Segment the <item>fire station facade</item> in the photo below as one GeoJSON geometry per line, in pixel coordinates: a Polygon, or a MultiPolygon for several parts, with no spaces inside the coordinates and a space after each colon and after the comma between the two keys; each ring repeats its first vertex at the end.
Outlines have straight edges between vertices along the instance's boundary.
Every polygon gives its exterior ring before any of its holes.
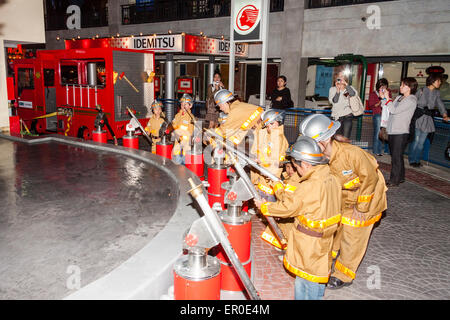
{"type": "MultiPolygon", "coordinates": [[[[372,66],[368,73],[370,77],[366,85],[367,92],[371,89],[379,76],[387,77],[395,91],[403,76],[415,76],[423,86],[426,76],[424,70],[431,65],[441,65],[448,74],[450,39],[450,9],[446,0],[349,1],[299,0],[270,0],[267,93],[271,92],[276,86],[276,76],[286,75],[294,106],[305,106],[305,96],[325,96],[326,88],[331,87],[331,78],[316,64],[311,61],[348,53],[363,55],[372,66]]],[[[133,38],[134,45],[148,48],[175,45],[174,35],[192,35],[200,38],[217,39],[223,47],[229,46],[230,15],[230,1],[174,1],[165,1],[163,5],[157,1],[99,0],[89,2],[91,6],[81,5],[79,29],[68,29],[74,21],[74,12],[66,8],[53,8],[50,1],[46,1],[46,49],[62,49],[66,47],[66,40],[133,38]],[[64,20],[54,21],[54,16],[62,16],[64,20]],[[63,10],[64,15],[55,15],[56,10],[63,10]],[[158,36],[155,41],[145,36],[158,36]]],[[[181,50],[171,53],[161,49],[156,55],[156,74],[163,76],[167,57],[174,59],[175,78],[190,78],[194,99],[205,100],[209,68],[219,69],[226,87],[228,78],[228,54],[210,54],[201,51],[191,52],[181,50]]],[[[251,43],[246,45],[242,54],[236,56],[234,92],[247,101],[253,95],[259,93],[261,53],[261,43],[251,43]]],[[[351,74],[354,84],[359,84],[360,70],[356,67],[351,74]]],[[[443,100],[450,100],[450,96],[443,92],[443,100]]],[[[164,96],[162,86],[160,94],[164,96]]]]}

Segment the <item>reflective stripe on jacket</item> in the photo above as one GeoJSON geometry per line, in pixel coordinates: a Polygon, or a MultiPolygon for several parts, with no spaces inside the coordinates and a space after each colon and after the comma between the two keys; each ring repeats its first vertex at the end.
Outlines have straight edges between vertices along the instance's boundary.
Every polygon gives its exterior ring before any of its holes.
{"type": "Polygon", "coordinates": [[[328,281],[331,265],[331,253],[333,236],[341,217],[341,187],[336,177],[332,175],[328,165],[319,165],[314,167],[304,176],[298,182],[293,179],[283,187],[276,184],[274,188],[277,198],[277,202],[271,203],[265,203],[260,210],[265,214],[276,217],[295,217],[295,221],[288,235],[288,243],[284,264],[286,268],[296,275],[310,281],[324,283],[328,281]]]}
{"type": "Polygon", "coordinates": [[[332,174],[338,178],[342,188],[342,223],[356,227],[369,225],[376,222],[381,218],[381,214],[387,207],[386,193],[387,189],[385,183],[384,177],[378,168],[378,164],[374,157],[360,148],[351,144],[339,142],[334,140],[332,142],[332,153],[329,164],[332,174]],[[352,218],[354,205],[358,211],[365,213],[365,221],[354,221],[352,218]]]}

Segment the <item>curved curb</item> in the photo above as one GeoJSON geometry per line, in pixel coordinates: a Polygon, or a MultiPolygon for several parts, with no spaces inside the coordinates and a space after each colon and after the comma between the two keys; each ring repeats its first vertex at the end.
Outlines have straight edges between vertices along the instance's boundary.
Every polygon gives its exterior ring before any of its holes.
{"type": "Polygon", "coordinates": [[[175,180],[178,186],[178,203],[177,208],[166,225],[150,242],[112,271],[98,279],[88,284],[64,298],[69,300],[122,299],[149,299],[156,300],[168,292],[168,288],[173,284],[173,277],[172,268],[174,263],[182,254],[182,236],[185,230],[200,216],[194,206],[194,202],[187,191],[191,189],[187,179],[192,177],[197,184],[202,183],[197,176],[184,166],[178,165],[170,160],[145,151],[105,144],[57,135],[51,135],[41,138],[25,139],[0,133],[1,138],[32,145],[53,142],[67,144],[72,146],[114,153],[136,159],[158,167],[175,180]]]}

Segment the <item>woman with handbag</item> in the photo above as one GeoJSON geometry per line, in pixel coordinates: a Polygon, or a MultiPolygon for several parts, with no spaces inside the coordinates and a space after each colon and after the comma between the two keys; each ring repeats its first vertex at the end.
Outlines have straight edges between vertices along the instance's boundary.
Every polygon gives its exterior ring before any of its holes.
{"type": "Polygon", "coordinates": [[[329,91],[329,101],[332,105],[332,111],[331,116],[334,120],[339,121],[342,125],[339,129],[337,133],[342,135],[350,139],[352,130],[352,124],[354,116],[352,108],[350,104],[350,97],[356,97],[357,93],[356,89],[347,83],[347,79],[343,72],[337,74],[335,86],[331,87],[329,91]]]}
{"type": "Polygon", "coordinates": [[[389,94],[386,90],[378,92],[383,100],[383,107],[387,107],[390,114],[387,125],[388,139],[391,156],[391,169],[390,178],[386,185],[393,187],[397,186],[405,180],[405,172],[403,155],[408,141],[410,123],[417,105],[417,99],[415,95],[418,84],[415,78],[407,77],[402,80],[400,88],[400,95],[393,101],[389,98],[389,94]]]}
{"type": "Polygon", "coordinates": [[[439,88],[442,82],[442,78],[440,74],[432,74],[426,78],[426,86],[419,91],[416,96],[418,97],[417,106],[413,119],[411,135],[413,139],[409,149],[409,164],[414,167],[419,167],[421,166],[420,162],[426,138],[431,133],[435,133],[435,128],[433,116],[436,108],[438,109],[442,116],[444,121],[449,121],[446,108],[440,96],[439,88]]]}

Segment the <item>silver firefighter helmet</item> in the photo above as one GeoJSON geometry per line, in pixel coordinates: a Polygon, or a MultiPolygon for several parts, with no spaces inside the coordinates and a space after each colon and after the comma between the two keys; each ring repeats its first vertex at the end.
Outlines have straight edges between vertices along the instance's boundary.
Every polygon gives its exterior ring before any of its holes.
{"type": "Polygon", "coordinates": [[[334,135],[341,125],[339,121],[333,121],[329,118],[322,114],[315,114],[307,117],[301,122],[299,128],[299,132],[301,135],[310,137],[317,141],[321,141],[326,140],[334,135]]]}
{"type": "Polygon", "coordinates": [[[220,89],[222,90],[218,90],[214,95],[214,100],[216,105],[217,105],[228,102],[234,98],[234,96],[232,92],[226,89],[220,89]]]}
{"type": "Polygon", "coordinates": [[[275,109],[270,109],[268,110],[263,112],[261,116],[262,122],[263,122],[263,126],[266,126],[276,121],[283,125],[285,112],[281,110],[275,109]]]}
{"type": "Polygon", "coordinates": [[[193,100],[192,96],[189,96],[191,95],[185,93],[180,99],[181,104],[182,103],[185,102],[191,104],[191,105],[193,104],[193,100]]]}
{"type": "Polygon", "coordinates": [[[162,102],[158,100],[154,100],[152,104],[151,103],[151,108],[153,108],[158,107],[163,108],[163,106],[162,102]]]}
{"type": "Polygon", "coordinates": [[[295,159],[299,161],[304,161],[309,163],[313,165],[327,164],[329,162],[328,158],[324,155],[319,146],[317,142],[312,138],[305,136],[300,136],[292,147],[292,148],[287,154],[295,159]]]}

